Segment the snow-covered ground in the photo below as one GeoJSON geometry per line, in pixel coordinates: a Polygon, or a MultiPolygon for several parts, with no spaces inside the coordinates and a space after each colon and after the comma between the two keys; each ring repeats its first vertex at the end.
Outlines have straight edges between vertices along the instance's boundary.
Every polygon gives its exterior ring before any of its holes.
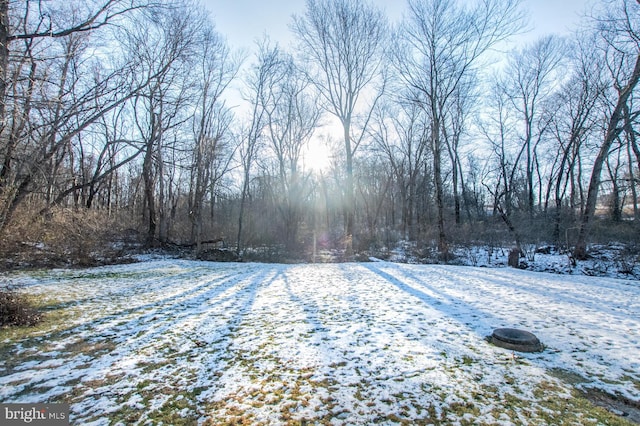
{"type": "MultiPolygon", "coordinates": [[[[591,245],[588,250],[589,255],[587,260],[574,261],[569,250],[550,245],[539,246],[532,244],[523,244],[522,249],[522,255],[520,259],[520,269],[538,272],[545,272],[559,274],[596,276],[636,280],[640,279],[640,253],[636,246],[628,246],[618,243],[591,245]]],[[[452,263],[459,265],[499,268],[508,266],[508,254],[513,247],[478,245],[452,246],[454,257],[452,263]]],[[[421,256],[415,242],[401,241],[393,250],[382,250],[380,254],[386,260],[403,263],[439,263],[437,251],[428,251],[421,256]]]]}
{"type": "MultiPolygon", "coordinates": [[[[64,322],[29,337],[5,339],[0,356],[0,402],[70,402],[73,424],[110,424],[179,423],[178,419],[207,424],[299,424],[303,421],[326,424],[414,423],[419,424],[545,424],[563,417],[561,401],[572,401],[571,388],[596,389],[634,401],[640,400],[640,282],[631,280],[546,274],[520,270],[398,264],[386,262],[294,265],[157,260],[134,264],[79,270],[57,270],[44,274],[12,274],[11,279],[64,308],[64,322]],[[536,334],[546,347],[542,353],[518,354],[489,344],[485,338],[497,327],[523,328],[536,334]]],[[[586,417],[578,423],[590,424],[586,417]]]]}

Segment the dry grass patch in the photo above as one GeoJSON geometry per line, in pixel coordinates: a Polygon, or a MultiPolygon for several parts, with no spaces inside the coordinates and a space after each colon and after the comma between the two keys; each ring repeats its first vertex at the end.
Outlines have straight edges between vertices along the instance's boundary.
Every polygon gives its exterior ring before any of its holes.
{"type": "Polygon", "coordinates": [[[33,326],[39,323],[42,319],[42,315],[34,305],[32,298],[20,291],[19,287],[8,282],[0,282],[0,327],[23,326],[33,326]]]}

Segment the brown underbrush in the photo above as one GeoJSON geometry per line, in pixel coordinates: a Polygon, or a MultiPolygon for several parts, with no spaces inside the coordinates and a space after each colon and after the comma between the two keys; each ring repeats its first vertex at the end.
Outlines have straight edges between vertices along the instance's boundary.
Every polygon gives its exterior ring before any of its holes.
{"type": "Polygon", "coordinates": [[[95,266],[126,261],[128,255],[140,246],[138,231],[126,227],[126,221],[119,217],[108,215],[106,211],[63,208],[57,208],[36,216],[27,211],[17,215],[4,231],[0,243],[0,269],[51,267],[79,267],[95,266]]]}

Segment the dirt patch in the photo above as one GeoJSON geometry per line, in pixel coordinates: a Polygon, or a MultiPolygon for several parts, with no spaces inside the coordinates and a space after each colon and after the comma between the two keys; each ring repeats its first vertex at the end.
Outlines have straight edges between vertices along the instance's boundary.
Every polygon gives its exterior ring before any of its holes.
{"type": "Polygon", "coordinates": [[[592,381],[574,372],[562,369],[550,369],[551,375],[574,387],[579,394],[593,404],[604,409],[613,414],[633,423],[640,424],[640,402],[631,400],[621,395],[613,395],[598,388],[581,386],[577,387],[576,385],[583,385],[592,381]]]}
{"type": "Polygon", "coordinates": [[[613,395],[596,388],[585,388],[580,390],[583,396],[593,403],[593,404],[604,408],[610,412],[626,419],[636,424],[640,424],[640,403],[636,401],[631,400],[620,395],[613,395]]]}

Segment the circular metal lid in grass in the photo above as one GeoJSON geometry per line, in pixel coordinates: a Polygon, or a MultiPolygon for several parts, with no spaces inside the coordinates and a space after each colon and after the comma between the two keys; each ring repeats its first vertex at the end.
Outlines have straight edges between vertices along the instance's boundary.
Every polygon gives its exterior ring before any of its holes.
{"type": "Polygon", "coordinates": [[[491,343],[497,346],[521,352],[539,352],[544,349],[542,344],[534,334],[524,330],[509,328],[499,328],[494,330],[490,338],[491,343]]]}

